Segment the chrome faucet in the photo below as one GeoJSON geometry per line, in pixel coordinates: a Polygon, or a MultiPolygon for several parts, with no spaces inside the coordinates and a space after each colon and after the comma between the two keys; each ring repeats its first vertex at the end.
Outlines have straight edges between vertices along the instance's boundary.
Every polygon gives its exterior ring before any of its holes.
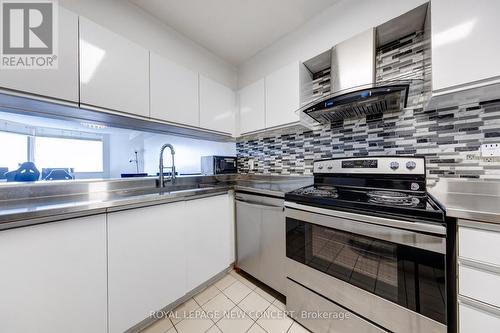
{"type": "Polygon", "coordinates": [[[172,160],[172,166],[170,167],[171,171],[171,176],[169,180],[175,181],[176,175],[174,157],[175,153],[174,148],[172,145],[167,143],[162,146],[160,151],[159,164],[159,187],[162,188],[165,186],[164,183],[164,179],[163,170],[167,167],[164,167],[163,160],[163,155],[164,151],[167,147],[170,149],[172,160]]]}

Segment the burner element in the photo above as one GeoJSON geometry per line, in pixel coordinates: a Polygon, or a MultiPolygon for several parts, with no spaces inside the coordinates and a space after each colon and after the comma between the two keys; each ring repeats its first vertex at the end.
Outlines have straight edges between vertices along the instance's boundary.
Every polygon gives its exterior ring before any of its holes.
{"type": "Polygon", "coordinates": [[[370,197],[369,202],[389,205],[402,206],[414,206],[418,205],[420,201],[418,198],[411,195],[400,192],[392,191],[372,191],[366,193],[370,197]]]}
{"type": "Polygon", "coordinates": [[[307,187],[300,190],[300,194],[303,195],[319,197],[337,198],[338,196],[337,190],[335,187],[329,186],[310,186],[312,187],[307,187]]]}

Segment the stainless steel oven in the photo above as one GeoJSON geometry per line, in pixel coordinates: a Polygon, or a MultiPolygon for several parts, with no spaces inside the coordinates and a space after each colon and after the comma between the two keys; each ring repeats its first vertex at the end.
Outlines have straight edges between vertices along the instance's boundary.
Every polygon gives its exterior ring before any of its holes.
{"type": "Polygon", "coordinates": [[[359,333],[366,332],[401,332],[442,333],[446,332],[447,309],[446,304],[446,229],[443,225],[400,220],[315,207],[286,201],[287,308],[294,312],[297,320],[317,333],[334,331],[359,333]],[[303,318],[300,313],[319,311],[344,311],[351,314],[350,321],[303,318]]]}

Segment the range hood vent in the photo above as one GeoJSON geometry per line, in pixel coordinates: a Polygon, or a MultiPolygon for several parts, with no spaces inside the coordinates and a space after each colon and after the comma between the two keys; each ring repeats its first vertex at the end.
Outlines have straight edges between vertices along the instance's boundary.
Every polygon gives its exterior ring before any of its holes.
{"type": "Polygon", "coordinates": [[[348,118],[359,118],[375,114],[397,111],[407,106],[406,105],[410,82],[397,81],[391,84],[387,82],[382,85],[368,85],[334,93],[327,96],[318,101],[306,105],[299,110],[302,118],[307,117],[316,122],[322,124],[327,124],[348,118]]]}
{"type": "MultiPolygon", "coordinates": [[[[371,28],[336,45],[332,49],[304,62],[305,67],[310,71],[310,77],[305,77],[301,86],[301,96],[302,106],[297,112],[303,125],[312,128],[320,124],[327,124],[350,118],[360,118],[371,115],[398,111],[407,107],[407,103],[414,105],[416,99],[425,92],[424,84],[425,66],[424,62],[415,65],[411,62],[404,67],[393,70],[392,65],[398,62],[399,54],[391,54],[400,40],[425,31],[425,22],[428,15],[426,3],[375,28],[371,28]],[[330,73],[328,78],[325,73],[330,73]]],[[[406,44],[402,44],[401,48],[410,47],[406,44]]]]}

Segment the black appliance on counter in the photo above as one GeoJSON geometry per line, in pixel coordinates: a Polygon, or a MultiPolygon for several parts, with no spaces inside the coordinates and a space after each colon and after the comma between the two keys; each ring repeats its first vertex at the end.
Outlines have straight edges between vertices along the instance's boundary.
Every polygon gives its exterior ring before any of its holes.
{"type": "Polygon", "coordinates": [[[314,184],[285,194],[287,277],[287,309],[297,314],[296,320],[315,333],[329,332],[330,327],[336,327],[339,332],[384,332],[445,333],[454,316],[448,304],[454,304],[453,299],[454,280],[449,275],[453,260],[450,248],[454,233],[447,226],[444,212],[426,191],[426,176],[425,161],[423,157],[386,156],[382,157],[361,157],[321,160],[313,162],[314,184]],[[301,311],[329,311],[333,313],[350,313],[350,320],[346,321],[331,319],[318,320],[300,316],[301,311]]]}
{"type": "Polygon", "coordinates": [[[237,173],[237,157],[225,156],[201,156],[201,173],[204,175],[232,174],[237,173]]]}

